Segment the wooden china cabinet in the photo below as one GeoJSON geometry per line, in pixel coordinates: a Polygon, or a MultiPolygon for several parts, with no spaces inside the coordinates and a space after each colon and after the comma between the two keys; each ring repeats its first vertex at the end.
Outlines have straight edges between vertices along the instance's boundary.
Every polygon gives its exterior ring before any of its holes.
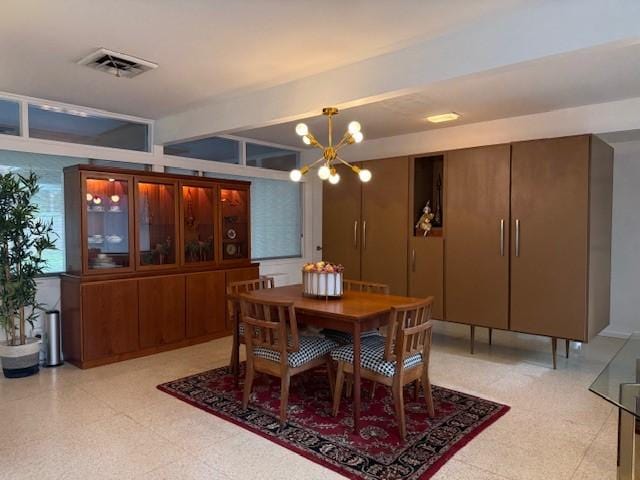
{"type": "Polygon", "coordinates": [[[66,360],[83,368],[95,366],[206,341],[231,333],[226,318],[225,290],[227,282],[258,277],[258,265],[250,261],[250,205],[249,182],[133,171],[84,165],[78,165],[64,169],[67,273],[62,276],[63,347],[66,360]]]}

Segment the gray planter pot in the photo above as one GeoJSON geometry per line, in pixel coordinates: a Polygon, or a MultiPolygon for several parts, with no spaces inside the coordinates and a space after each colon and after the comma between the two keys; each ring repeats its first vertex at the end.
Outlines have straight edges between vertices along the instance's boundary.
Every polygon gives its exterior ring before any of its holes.
{"type": "Polygon", "coordinates": [[[2,365],[4,376],[8,378],[21,378],[36,374],[39,370],[39,353],[41,340],[36,338],[28,338],[25,345],[12,346],[8,345],[6,341],[0,343],[0,358],[2,365]]]}

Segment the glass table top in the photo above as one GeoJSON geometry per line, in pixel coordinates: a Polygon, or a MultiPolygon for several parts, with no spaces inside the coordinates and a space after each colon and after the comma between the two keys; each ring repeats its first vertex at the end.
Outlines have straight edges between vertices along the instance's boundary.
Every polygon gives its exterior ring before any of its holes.
{"type": "Polygon", "coordinates": [[[589,390],[615,405],[640,418],[640,403],[638,394],[640,393],[640,332],[630,336],[623,346],[590,386],[589,390]]]}

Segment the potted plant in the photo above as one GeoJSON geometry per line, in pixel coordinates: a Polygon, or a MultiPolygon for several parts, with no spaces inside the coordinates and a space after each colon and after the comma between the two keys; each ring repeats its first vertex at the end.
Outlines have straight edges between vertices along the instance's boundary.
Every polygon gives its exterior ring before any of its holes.
{"type": "Polygon", "coordinates": [[[32,326],[40,308],[36,300],[36,277],[42,274],[47,263],[42,254],[47,250],[55,248],[54,235],[52,221],[46,222],[37,217],[38,207],[32,200],[39,189],[38,180],[36,173],[31,172],[26,176],[11,173],[0,175],[0,322],[5,334],[5,340],[0,342],[0,358],[5,376],[9,378],[24,377],[38,372],[39,340],[27,337],[26,323],[32,326]]]}

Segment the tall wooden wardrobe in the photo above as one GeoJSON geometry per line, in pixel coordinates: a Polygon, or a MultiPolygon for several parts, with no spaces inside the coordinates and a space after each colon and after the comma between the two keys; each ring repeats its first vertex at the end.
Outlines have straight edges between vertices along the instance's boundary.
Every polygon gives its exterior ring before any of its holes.
{"type": "Polygon", "coordinates": [[[364,184],[348,168],[339,169],[341,180],[338,185],[325,184],[323,192],[323,258],[330,261],[343,264],[345,268],[345,278],[356,280],[364,279],[368,281],[384,283],[390,285],[391,293],[401,295],[407,292],[407,228],[408,220],[407,207],[409,198],[407,189],[409,174],[407,157],[401,157],[370,161],[366,163],[373,176],[371,182],[364,184]]]}
{"type": "Polygon", "coordinates": [[[327,185],[324,190],[323,235],[324,258],[346,264],[347,276],[391,284],[394,293],[435,297],[434,318],[471,325],[476,326],[541,335],[551,337],[555,353],[556,338],[587,342],[609,324],[613,149],[594,135],[580,135],[495,145],[365,162],[374,173],[372,181],[363,187],[345,171],[340,189],[327,185]],[[441,208],[440,224],[426,238],[413,228],[427,201],[441,208]]]}
{"type": "Polygon", "coordinates": [[[447,154],[446,187],[447,227],[445,265],[446,319],[450,321],[586,342],[608,324],[609,302],[613,149],[596,137],[583,135],[453,151],[447,154]]]}

